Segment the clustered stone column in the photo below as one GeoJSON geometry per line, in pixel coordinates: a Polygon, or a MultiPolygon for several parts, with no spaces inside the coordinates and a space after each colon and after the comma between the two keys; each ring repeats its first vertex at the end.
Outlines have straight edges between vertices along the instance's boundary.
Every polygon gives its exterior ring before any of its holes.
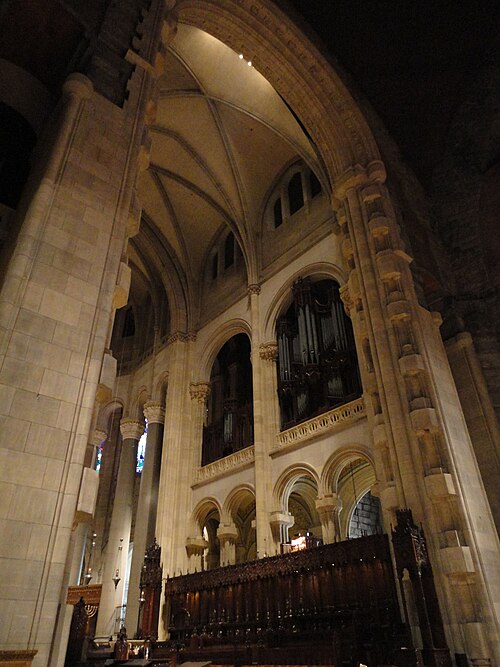
{"type": "Polygon", "coordinates": [[[279,554],[281,551],[281,545],[289,542],[289,530],[294,524],[295,520],[293,515],[288,512],[281,512],[278,511],[270,513],[269,518],[274,542],[271,555],[279,554]]]}
{"type": "Polygon", "coordinates": [[[341,534],[339,516],[342,509],[342,499],[335,493],[331,493],[317,499],[316,503],[316,507],[321,522],[323,542],[326,544],[335,542],[341,539],[341,534]]]}
{"type": "Polygon", "coordinates": [[[461,409],[438,330],[440,320],[419,305],[409,265],[412,260],[403,249],[390,199],[385,186],[385,171],[381,163],[375,162],[366,169],[354,168],[336,184],[334,202],[349,274],[343,297],[352,317],[361,356],[363,377],[376,451],[375,463],[383,509],[392,514],[397,507],[410,507],[418,521],[424,522],[439,592],[449,611],[447,626],[454,646],[462,649],[474,663],[490,659],[498,646],[496,601],[489,602],[483,581],[500,581],[498,542],[461,409]],[[478,600],[485,600],[482,611],[474,603],[478,600]]]}
{"type": "Polygon", "coordinates": [[[238,530],[234,523],[223,524],[221,523],[217,531],[217,536],[219,540],[220,548],[220,566],[235,564],[236,560],[236,544],[238,537],[238,530]]]}
{"type": "Polygon", "coordinates": [[[260,324],[259,297],[261,290],[260,285],[254,284],[248,286],[252,329],[252,366],[254,421],[254,441],[256,518],[257,556],[261,557],[270,549],[272,542],[272,534],[270,528],[268,512],[271,505],[270,491],[271,487],[269,456],[270,446],[269,433],[276,433],[269,428],[267,420],[267,407],[266,382],[268,378],[264,370],[265,359],[260,354],[260,324]]]}
{"type": "Polygon", "coordinates": [[[108,539],[102,577],[102,590],[96,630],[96,637],[109,637],[114,631],[115,609],[122,605],[123,590],[127,561],[133,510],[133,498],[138,442],[144,431],[144,423],[128,418],[123,418],[120,424],[122,439],[119,467],[108,539]],[[119,576],[120,580],[115,587],[114,576],[119,576]]]}
{"type": "Polygon", "coordinates": [[[144,413],[148,426],[144,464],[141,476],[140,489],[134,529],[133,549],[127,601],[126,618],[126,624],[130,633],[135,632],[138,620],[140,603],[140,576],[146,550],[153,542],[155,537],[162,447],[165,415],[165,410],[161,403],[154,401],[147,401],[144,406],[144,413]]]}

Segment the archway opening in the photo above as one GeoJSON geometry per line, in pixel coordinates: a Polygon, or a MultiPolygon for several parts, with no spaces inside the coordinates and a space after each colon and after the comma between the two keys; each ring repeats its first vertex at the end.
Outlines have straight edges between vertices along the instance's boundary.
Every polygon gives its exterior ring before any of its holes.
{"type": "Polygon", "coordinates": [[[206,465],[251,445],[253,441],[253,397],[252,370],[250,356],[250,342],[247,334],[237,334],[227,341],[219,352],[213,365],[210,378],[211,390],[208,406],[207,422],[203,430],[202,465],[206,465]]]}

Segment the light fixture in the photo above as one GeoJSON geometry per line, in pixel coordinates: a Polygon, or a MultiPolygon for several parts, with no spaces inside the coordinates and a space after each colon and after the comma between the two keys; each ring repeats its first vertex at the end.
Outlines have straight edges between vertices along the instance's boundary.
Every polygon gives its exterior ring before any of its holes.
{"type": "Polygon", "coordinates": [[[239,55],[239,59],[243,59],[244,58],[243,54],[240,53],[239,55]]]}
{"type": "Polygon", "coordinates": [[[112,579],[113,583],[114,581],[115,591],[117,587],[117,586],[121,579],[119,575],[119,569],[116,569],[114,577],[112,579]]]}
{"type": "Polygon", "coordinates": [[[252,62],[250,61],[247,62],[248,66],[252,67],[250,66],[252,66],[252,62]]]}
{"type": "Polygon", "coordinates": [[[121,578],[119,572],[119,565],[121,561],[121,554],[123,547],[123,538],[120,538],[120,543],[118,547],[118,552],[116,562],[116,567],[115,574],[112,580],[114,582],[115,590],[117,589],[118,584],[121,580],[121,578]]]}

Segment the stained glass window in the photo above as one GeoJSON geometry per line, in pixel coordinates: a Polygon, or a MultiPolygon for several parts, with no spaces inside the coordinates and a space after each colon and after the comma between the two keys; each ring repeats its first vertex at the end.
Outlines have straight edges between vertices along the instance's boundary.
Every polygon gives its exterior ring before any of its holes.
{"type": "Polygon", "coordinates": [[[98,472],[100,471],[102,459],[103,448],[102,443],[97,449],[97,453],[95,470],[98,472]]]}
{"type": "Polygon", "coordinates": [[[136,473],[142,473],[144,462],[145,452],[146,448],[147,432],[148,425],[146,419],[145,426],[145,430],[138,443],[137,454],[136,469],[136,473]]]}

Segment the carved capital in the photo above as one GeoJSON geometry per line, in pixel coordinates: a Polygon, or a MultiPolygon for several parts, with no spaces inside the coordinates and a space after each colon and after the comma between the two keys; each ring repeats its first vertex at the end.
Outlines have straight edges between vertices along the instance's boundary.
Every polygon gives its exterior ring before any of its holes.
{"type": "Polygon", "coordinates": [[[228,542],[233,545],[237,540],[238,538],[238,530],[234,524],[220,524],[217,532],[217,536],[221,543],[228,542]]]}
{"type": "Polygon", "coordinates": [[[165,408],[160,402],[156,401],[149,401],[144,404],[144,410],[143,410],[145,417],[150,424],[154,423],[158,423],[163,424],[165,417],[165,408]]]}
{"type": "Polygon", "coordinates": [[[336,511],[338,513],[342,509],[343,505],[341,498],[337,494],[333,493],[316,499],[316,508],[321,519],[327,518],[336,511]]]}
{"type": "Polygon", "coordinates": [[[185,546],[188,557],[195,555],[199,556],[203,555],[204,550],[208,548],[209,544],[206,540],[201,537],[197,538],[188,537],[186,540],[186,544],[185,546]]]}
{"type": "Polygon", "coordinates": [[[127,440],[132,439],[138,441],[144,433],[144,423],[128,418],[123,418],[120,423],[120,429],[123,440],[127,440]]]}
{"type": "Polygon", "coordinates": [[[272,341],[273,342],[264,343],[260,345],[259,350],[259,355],[262,360],[271,361],[276,361],[278,357],[278,346],[276,342],[272,341]]]}
{"type": "Polygon", "coordinates": [[[100,447],[107,438],[108,433],[103,430],[99,429],[94,429],[90,435],[89,440],[90,444],[96,447],[100,447]]]}
{"type": "Polygon", "coordinates": [[[196,383],[190,383],[190,395],[192,400],[197,400],[199,404],[204,404],[210,394],[210,384],[206,382],[200,382],[196,383]]]}
{"type": "Polygon", "coordinates": [[[247,290],[248,295],[259,295],[261,292],[261,286],[258,284],[249,284],[247,290]]]}

